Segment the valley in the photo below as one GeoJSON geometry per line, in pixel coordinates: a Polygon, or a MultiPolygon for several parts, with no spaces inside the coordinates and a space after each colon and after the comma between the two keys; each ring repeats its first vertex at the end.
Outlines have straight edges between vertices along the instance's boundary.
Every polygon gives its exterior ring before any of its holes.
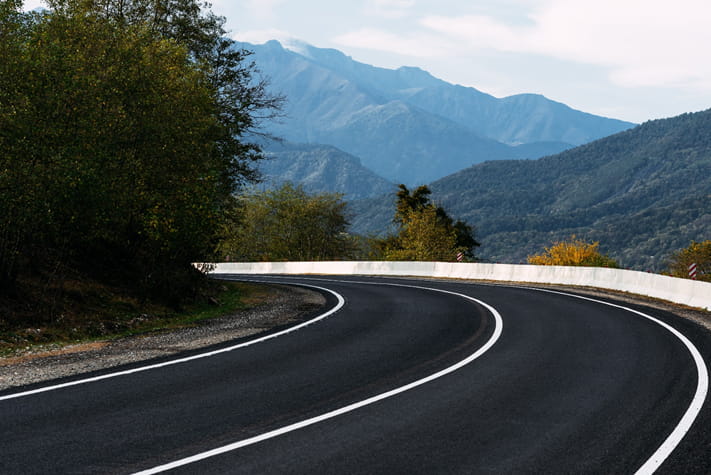
{"type": "Polygon", "coordinates": [[[262,45],[241,44],[253,52],[258,69],[270,80],[272,90],[287,97],[284,120],[270,126],[269,133],[287,140],[264,145],[269,159],[261,165],[265,188],[290,180],[313,192],[341,192],[350,203],[352,232],[363,235],[386,235],[392,228],[396,184],[431,186],[433,200],[473,226],[482,245],[477,255],[485,261],[519,263],[551,243],[574,235],[601,243],[601,249],[628,268],[661,271],[670,252],[711,235],[711,112],[702,112],[638,125],[580,112],[539,95],[523,94],[499,99],[473,88],[450,84],[418,68],[383,69],[357,62],[337,50],[321,49],[298,41],[283,45],[272,41],[262,45]]]}

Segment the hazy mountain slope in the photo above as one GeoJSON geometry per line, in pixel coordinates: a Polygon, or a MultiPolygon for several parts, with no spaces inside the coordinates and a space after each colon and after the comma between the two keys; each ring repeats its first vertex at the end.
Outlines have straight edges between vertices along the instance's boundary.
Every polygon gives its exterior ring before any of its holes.
{"type": "Polygon", "coordinates": [[[481,135],[504,143],[515,144],[537,142],[562,142],[578,145],[624,130],[634,125],[627,122],[596,116],[575,110],[563,104],[535,94],[521,94],[499,99],[473,88],[448,83],[417,67],[402,67],[395,70],[375,67],[355,61],[337,50],[318,48],[301,42],[292,42],[287,48],[368,91],[375,97],[381,97],[387,100],[401,100],[428,112],[438,115],[471,129],[481,135]]]}
{"type": "Polygon", "coordinates": [[[372,94],[355,83],[344,78],[326,68],[320,67],[307,58],[284,49],[277,41],[271,41],[263,45],[258,46],[246,44],[240,44],[255,53],[254,58],[261,72],[270,80],[270,91],[284,96],[287,100],[284,110],[286,117],[269,125],[269,130],[276,135],[292,142],[314,142],[311,134],[340,126],[348,122],[350,116],[365,107],[379,103],[372,94]]]}
{"type": "Polygon", "coordinates": [[[625,130],[634,124],[577,111],[564,104],[550,100],[541,95],[523,94],[498,99],[471,88],[446,84],[442,86],[425,88],[407,97],[407,102],[430,112],[447,117],[451,120],[475,130],[482,135],[507,144],[517,144],[537,142],[559,142],[578,145],[625,130]]]}
{"type": "Polygon", "coordinates": [[[360,199],[394,192],[396,186],[361,165],[359,159],[332,146],[285,143],[280,144],[271,144],[267,149],[267,160],[260,162],[259,169],[263,176],[264,181],[262,186],[270,187],[277,186],[287,181],[303,185],[306,190],[312,192],[329,192],[342,193],[347,200],[360,199]]]}
{"type": "Polygon", "coordinates": [[[496,115],[484,128],[485,134],[505,143],[529,143],[535,141],[555,141],[581,145],[616,133],[628,129],[634,125],[630,123],[598,116],[575,110],[566,105],[535,94],[519,94],[501,99],[501,106],[496,115]]]}
{"type": "Polygon", "coordinates": [[[431,184],[434,198],[455,215],[475,225],[482,242],[481,255],[494,261],[519,262],[552,242],[574,234],[600,240],[602,249],[620,260],[622,265],[643,269],[659,269],[671,251],[688,245],[691,240],[711,239],[711,110],[667,119],[648,122],[635,128],[556,155],[535,160],[501,161],[482,163],[431,184]]]}
{"type": "Polygon", "coordinates": [[[253,57],[258,67],[271,81],[271,90],[284,95],[288,100],[283,121],[270,126],[270,132],[294,142],[331,144],[361,158],[364,164],[390,180],[412,184],[429,182],[467,166],[487,160],[545,156],[609,133],[628,128],[631,124],[585,114],[538,96],[497,99],[474,89],[451,85],[418,68],[405,67],[394,70],[379,68],[354,61],[337,50],[322,49],[303,44],[290,45],[290,51],[275,40],[262,45],[240,44],[255,53],[253,57]]]}
{"type": "Polygon", "coordinates": [[[361,158],[362,164],[390,180],[412,184],[424,184],[431,177],[442,176],[453,173],[478,162],[480,156],[492,159],[517,157],[519,150],[492,140],[478,137],[465,128],[438,116],[434,116],[402,102],[394,101],[385,104],[367,107],[354,114],[347,125],[338,129],[316,135],[316,142],[331,143],[361,158]],[[395,161],[391,157],[401,157],[395,161]]]}

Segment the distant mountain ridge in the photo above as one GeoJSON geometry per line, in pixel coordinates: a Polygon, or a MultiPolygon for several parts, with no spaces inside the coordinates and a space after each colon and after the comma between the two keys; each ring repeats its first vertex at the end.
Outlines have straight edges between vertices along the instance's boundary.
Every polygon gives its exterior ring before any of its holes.
{"type": "Polygon", "coordinates": [[[411,184],[426,183],[485,160],[519,158],[534,158],[559,152],[576,145],[629,128],[633,124],[583,113],[540,96],[522,95],[499,99],[472,88],[452,85],[418,68],[404,67],[395,70],[379,68],[355,61],[337,50],[318,48],[294,41],[286,48],[274,40],[261,45],[242,43],[238,45],[254,52],[253,58],[258,67],[271,81],[271,90],[285,95],[288,101],[285,109],[286,119],[270,127],[270,132],[292,142],[331,145],[360,158],[363,165],[391,181],[411,184]]]}
{"type": "MultiPolygon", "coordinates": [[[[711,238],[711,110],[648,122],[637,127],[555,155],[534,160],[492,161],[474,166],[432,183],[433,198],[456,216],[475,226],[482,244],[481,255],[491,261],[522,262],[529,255],[540,251],[554,240],[566,238],[573,234],[601,242],[602,249],[627,267],[657,270],[664,268],[664,260],[672,252],[687,246],[693,240],[701,241],[711,238]]],[[[368,232],[371,225],[383,226],[392,215],[392,204],[382,198],[354,205],[359,215],[354,222],[356,231],[368,232]]]]}
{"type": "Polygon", "coordinates": [[[314,193],[329,192],[342,194],[346,200],[355,200],[394,192],[397,186],[362,166],[359,159],[329,145],[299,144],[284,142],[276,144],[271,144],[265,160],[261,161],[258,166],[263,182],[262,187],[270,188],[277,187],[286,182],[300,184],[309,192],[314,193]]]}

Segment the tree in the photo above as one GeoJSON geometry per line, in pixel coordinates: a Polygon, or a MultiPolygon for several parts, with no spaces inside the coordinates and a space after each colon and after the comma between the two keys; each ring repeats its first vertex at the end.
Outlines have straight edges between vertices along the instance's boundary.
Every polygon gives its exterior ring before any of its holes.
{"type": "MultiPolygon", "coordinates": [[[[425,185],[420,186],[411,192],[404,184],[400,184],[397,194],[396,211],[393,221],[402,225],[412,213],[418,212],[431,205],[429,197],[432,191],[425,185]]],[[[440,214],[444,213],[444,209],[438,208],[440,214]]]]}
{"type": "Polygon", "coordinates": [[[674,253],[670,256],[668,264],[668,271],[672,276],[684,278],[689,278],[689,267],[693,262],[697,267],[697,280],[711,282],[711,240],[707,240],[702,242],[697,242],[693,241],[689,246],[674,253]]]}
{"type": "Polygon", "coordinates": [[[455,230],[443,225],[439,220],[435,207],[427,206],[420,211],[409,215],[405,220],[399,234],[397,247],[389,249],[386,253],[386,259],[391,260],[420,261],[451,261],[455,259],[457,253],[465,249],[457,247],[457,239],[455,230]]]}
{"type": "Polygon", "coordinates": [[[474,258],[473,249],[480,244],[473,238],[473,228],[461,220],[454,221],[442,207],[432,204],[429,199],[431,192],[427,186],[420,186],[411,192],[405,185],[401,184],[397,193],[397,204],[394,220],[400,227],[398,235],[382,240],[381,247],[385,258],[391,260],[407,260],[450,261],[455,259],[460,252],[470,259],[474,258]]]}
{"type": "Polygon", "coordinates": [[[244,139],[258,126],[261,110],[267,118],[280,101],[267,95],[262,82],[253,82],[254,66],[244,62],[248,53],[232,48],[232,41],[222,38],[222,19],[201,10],[200,4],[192,0],[49,0],[49,12],[22,14],[20,2],[2,2],[0,9],[0,194],[0,285],[7,287],[16,283],[18,268],[46,270],[51,279],[69,268],[104,278],[119,279],[176,301],[185,296],[195,273],[190,263],[210,256],[216,245],[218,231],[234,192],[255,176],[251,163],[261,156],[259,146],[244,139]]]}
{"type": "Polygon", "coordinates": [[[239,186],[255,180],[258,176],[253,166],[255,161],[263,158],[261,146],[253,139],[264,134],[259,133],[261,122],[278,117],[284,97],[268,93],[268,81],[261,77],[254,62],[248,60],[251,52],[237,47],[235,42],[226,36],[225,18],[210,12],[210,3],[200,0],[46,0],[54,11],[83,14],[87,12],[121,26],[140,26],[148,29],[153,36],[174,41],[187,49],[190,61],[204,72],[214,95],[215,114],[221,125],[215,151],[222,157],[226,183],[233,187],[232,192],[238,191],[239,186]]]}
{"type": "Polygon", "coordinates": [[[24,60],[26,44],[31,27],[31,17],[22,13],[22,0],[9,0],[0,2],[0,204],[0,289],[9,288],[14,282],[20,267],[23,253],[22,244],[32,224],[32,211],[33,205],[28,188],[31,177],[29,171],[15,163],[15,158],[20,150],[19,144],[24,138],[11,129],[11,123],[8,119],[23,109],[27,100],[21,89],[26,77],[26,71],[24,60]]]}
{"type": "Polygon", "coordinates": [[[222,257],[235,261],[318,261],[350,258],[353,249],[353,242],[346,232],[348,224],[346,213],[346,205],[341,195],[328,193],[309,194],[301,187],[287,183],[278,189],[247,194],[241,197],[232,222],[224,228],[224,238],[219,247],[222,257]]]}
{"type": "Polygon", "coordinates": [[[562,241],[556,242],[542,253],[528,257],[528,263],[536,265],[582,266],[597,267],[610,267],[614,268],[618,267],[617,263],[611,258],[606,255],[601,254],[598,249],[599,242],[589,243],[573,235],[568,241],[562,241]]]}

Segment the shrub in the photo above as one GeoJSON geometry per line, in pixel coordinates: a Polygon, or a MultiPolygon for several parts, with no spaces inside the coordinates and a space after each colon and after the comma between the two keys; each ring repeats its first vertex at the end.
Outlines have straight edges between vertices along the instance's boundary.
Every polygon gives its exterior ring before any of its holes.
{"type": "Polygon", "coordinates": [[[617,262],[608,256],[600,253],[598,249],[599,242],[589,243],[573,235],[569,240],[556,242],[550,247],[545,249],[543,253],[528,257],[528,263],[538,265],[583,266],[594,267],[605,267],[618,268],[617,262]]]}
{"type": "Polygon", "coordinates": [[[711,282],[711,240],[707,240],[699,243],[694,241],[686,248],[678,251],[671,255],[668,264],[668,271],[672,276],[684,278],[689,278],[689,265],[693,263],[697,264],[697,280],[711,282]]]}

